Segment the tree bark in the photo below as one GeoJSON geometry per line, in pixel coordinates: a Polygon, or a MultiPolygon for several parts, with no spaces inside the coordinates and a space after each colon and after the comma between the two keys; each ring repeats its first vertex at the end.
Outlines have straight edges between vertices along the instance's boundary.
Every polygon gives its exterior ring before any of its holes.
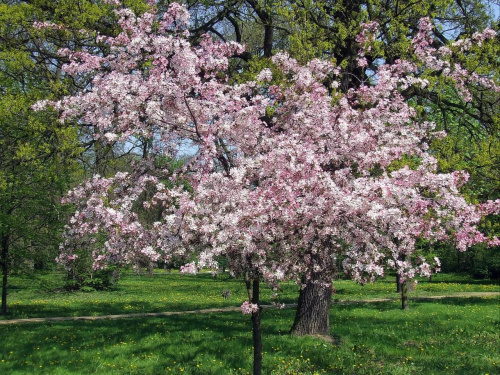
{"type": "Polygon", "coordinates": [[[321,283],[314,282],[314,280],[308,280],[306,285],[300,292],[294,323],[291,329],[290,333],[294,335],[330,335],[329,320],[329,315],[331,303],[332,291],[332,286],[326,286],[321,283]]]}
{"type": "Polygon", "coordinates": [[[247,0],[248,4],[250,5],[257,15],[264,26],[264,30],[263,53],[264,57],[271,57],[272,55],[273,38],[274,34],[273,19],[272,15],[265,10],[257,0],[247,0]]]}
{"type": "MultiPolygon", "coordinates": [[[[396,273],[397,292],[401,294],[402,309],[408,309],[407,290],[407,286],[406,281],[402,281],[402,276],[398,273],[396,273]]],[[[398,258],[398,260],[404,262],[406,259],[406,255],[404,254],[400,254],[398,258]]]]}
{"type": "Polygon", "coordinates": [[[260,281],[257,279],[251,280],[246,280],[247,289],[249,297],[249,302],[258,306],[257,311],[253,312],[251,318],[252,322],[253,342],[254,353],[253,364],[253,375],[261,375],[262,371],[262,349],[261,324],[261,317],[260,294],[260,281]]]}
{"type": "Polygon", "coordinates": [[[3,236],[1,242],[1,253],[2,275],[2,295],[1,310],[0,315],[4,316],[7,315],[7,295],[8,273],[9,268],[8,265],[8,248],[9,236],[3,236]]]}
{"type": "Polygon", "coordinates": [[[409,308],[408,304],[407,287],[407,283],[406,281],[402,283],[401,284],[401,297],[402,309],[404,310],[408,310],[409,308]]]}
{"type": "Polygon", "coordinates": [[[265,26],[265,30],[263,48],[264,57],[271,57],[272,55],[273,38],[274,30],[272,25],[270,24],[266,24],[265,26]]]}
{"type": "Polygon", "coordinates": [[[252,314],[253,337],[254,353],[254,360],[253,375],[260,375],[262,368],[262,349],[261,326],[261,309],[259,303],[260,297],[259,284],[259,280],[253,280],[253,296],[252,303],[257,304],[259,307],[257,311],[252,314]]]}

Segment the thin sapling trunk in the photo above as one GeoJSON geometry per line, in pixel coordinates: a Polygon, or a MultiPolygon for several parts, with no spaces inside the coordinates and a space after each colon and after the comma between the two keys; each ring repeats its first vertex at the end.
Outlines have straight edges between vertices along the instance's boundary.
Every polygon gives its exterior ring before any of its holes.
{"type": "Polygon", "coordinates": [[[253,375],[261,375],[262,371],[262,348],[261,325],[261,318],[260,295],[260,284],[259,279],[254,279],[252,280],[246,280],[247,291],[249,297],[249,301],[252,305],[256,305],[258,307],[251,314],[253,337],[254,356],[253,365],[253,375]]]}

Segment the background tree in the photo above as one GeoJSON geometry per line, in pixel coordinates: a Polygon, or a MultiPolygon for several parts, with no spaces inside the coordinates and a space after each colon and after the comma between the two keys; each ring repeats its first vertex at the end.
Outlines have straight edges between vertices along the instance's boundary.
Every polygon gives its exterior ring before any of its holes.
{"type": "Polygon", "coordinates": [[[1,262],[3,279],[2,286],[2,315],[7,313],[7,283],[9,273],[15,270],[50,267],[57,252],[60,233],[69,213],[60,203],[63,192],[84,174],[83,164],[76,163],[80,155],[84,161],[87,154],[80,147],[85,128],[70,123],[60,124],[54,113],[36,114],[30,109],[33,104],[42,99],[55,99],[85,87],[88,77],[67,77],[61,69],[65,59],[56,53],[59,48],[67,47],[77,50],[91,41],[95,49],[95,33],[112,34],[116,26],[109,6],[93,1],[19,1],[1,0],[0,5],[0,110],[0,240],[2,248],[1,262]],[[80,33],[80,29],[94,30],[90,33],[80,33]],[[65,24],[64,29],[53,25],[65,24]]]}
{"type": "Polygon", "coordinates": [[[33,113],[29,107],[37,101],[46,97],[55,98],[53,92],[63,92],[56,77],[58,73],[56,66],[46,63],[39,48],[45,41],[36,38],[38,31],[30,25],[37,10],[27,4],[10,4],[1,3],[0,88],[2,92],[0,103],[0,144],[1,148],[0,169],[0,236],[2,247],[2,315],[7,314],[7,287],[8,275],[14,269],[25,269],[43,266],[43,262],[56,255],[57,243],[56,233],[60,232],[60,223],[66,216],[59,202],[59,198],[68,186],[69,176],[72,170],[75,145],[75,133],[69,126],[61,126],[53,114],[42,115],[33,113]],[[30,264],[36,260],[41,260],[40,264],[30,264]],[[48,252],[44,257],[44,249],[48,252]]]}

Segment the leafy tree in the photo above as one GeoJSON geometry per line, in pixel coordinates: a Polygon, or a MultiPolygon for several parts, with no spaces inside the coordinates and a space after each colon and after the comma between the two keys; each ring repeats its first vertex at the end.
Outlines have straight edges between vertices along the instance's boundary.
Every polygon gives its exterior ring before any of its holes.
{"type": "Polygon", "coordinates": [[[67,77],[61,69],[65,59],[58,54],[57,49],[66,47],[77,50],[91,41],[95,50],[95,32],[105,35],[114,33],[115,22],[109,6],[95,1],[55,1],[39,0],[27,1],[1,0],[0,5],[0,215],[0,240],[2,251],[0,261],[2,268],[2,315],[7,313],[7,283],[9,273],[15,270],[26,270],[32,267],[45,267],[52,262],[57,252],[62,225],[69,215],[68,209],[60,205],[61,195],[82,172],[76,161],[82,150],[79,146],[83,128],[78,129],[75,124],[59,122],[55,113],[34,113],[30,106],[42,99],[56,99],[80,89],[86,85],[87,77],[67,77]],[[80,33],[81,29],[94,30],[90,33],[80,33]],[[64,28],[55,25],[64,24],[64,28]]]}
{"type": "Polygon", "coordinates": [[[66,215],[58,200],[68,185],[69,175],[73,166],[72,158],[75,150],[75,133],[71,127],[59,125],[54,114],[34,114],[29,107],[38,100],[48,97],[54,98],[53,92],[62,91],[56,79],[57,69],[43,61],[42,53],[38,48],[44,44],[36,36],[39,32],[30,25],[33,19],[33,8],[26,4],[7,4],[0,4],[1,23],[0,64],[0,154],[0,238],[2,249],[1,259],[3,280],[2,285],[2,315],[7,314],[7,283],[9,273],[14,269],[28,268],[30,261],[40,261],[49,256],[53,258],[58,245],[54,240],[61,229],[59,225],[66,215]],[[46,257],[43,254],[44,249],[51,249],[46,257]]]}

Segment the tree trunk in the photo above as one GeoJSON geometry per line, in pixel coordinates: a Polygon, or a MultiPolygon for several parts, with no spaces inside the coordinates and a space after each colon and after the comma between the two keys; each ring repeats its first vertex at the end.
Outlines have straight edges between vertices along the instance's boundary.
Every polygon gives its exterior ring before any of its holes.
{"type": "Polygon", "coordinates": [[[250,5],[257,15],[264,26],[264,32],[263,51],[264,57],[272,57],[272,50],[274,34],[273,17],[261,5],[258,0],[247,0],[248,4],[250,5]]]}
{"type": "Polygon", "coordinates": [[[330,335],[329,322],[329,317],[332,293],[332,286],[326,286],[320,283],[316,283],[312,280],[308,280],[305,286],[300,292],[294,323],[291,329],[290,333],[296,335],[330,335]]]}
{"type": "MultiPolygon", "coordinates": [[[[398,273],[396,273],[397,292],[401,294],[402,309],[408,309],[407,290],[407,286],[406,281],[403,281],[401,275],[398,273]]],[[[398,261],[404,262],[406,259],[406,255],[401,253],[398,257],[398,261]]]]}
{"type": "Polygon", "coordinates": [[[409,309],[408,302],[408,298],[407,294],[408,290],[407,286],[407,282],[404,282],[400,284],[401,286],[401,298],[402,308],[403,310],[407,310],[409,309]]]}
{"type": "MultiPolygon", "coordinates": [[[[398,293],[402,293],[402,284],[403,284],[401,276],[397,271],[396,276],[396,288],[397,288],[396,292],[398,293]]],[[[406,259],[406,255],[404,254],[399,254],[398,259],[398,261],[404,262],[406,259]]],[[[399,245],[399,241],[397,240],[393,240],[397,242],[395,243],[399,245]]]]}
{"type": "Polygon", "coordinates": [[[272,56],[273,38],[273,32],[274,30],[272,25],[268,23],[265,27],[265,31],[263,48],[264,56],[266,57],[270,57],[272,56]]]}
{"type": "Polygon", "coordinates": [[[9,269],[8,264],[8,246],[9,236],[3,236],[1,242],[1,253],[2,275],[2,295],[1,310],[0,315],[4,316],[7,315],[7,294],[8,272],[9,269]]]}
{"type": "Polygon", "coordinates": [[[261,310],[259,302],[260,297],[259,284],[259,280],[253,280],[253,296],[252,303],[257,304],[259,307],[257,311],[252,314],[253,339],[254,351],[254,358],[253,375],[260,375],[262,368],[262,349],[261,326],[261,310]]]}
{"type": "Polygon", "coordinates": [[[252,322],[253,340],[254,355],[253,362],[253,375],[261,375],[262,369],[262,348],[261,325],[261,318],[260,295],[260,281],[257,279],[251,280],[246,280],[247,289],[249,297],[249,302],[258,306],[257,311],[253,312],[251,318],[252,322]]]}

